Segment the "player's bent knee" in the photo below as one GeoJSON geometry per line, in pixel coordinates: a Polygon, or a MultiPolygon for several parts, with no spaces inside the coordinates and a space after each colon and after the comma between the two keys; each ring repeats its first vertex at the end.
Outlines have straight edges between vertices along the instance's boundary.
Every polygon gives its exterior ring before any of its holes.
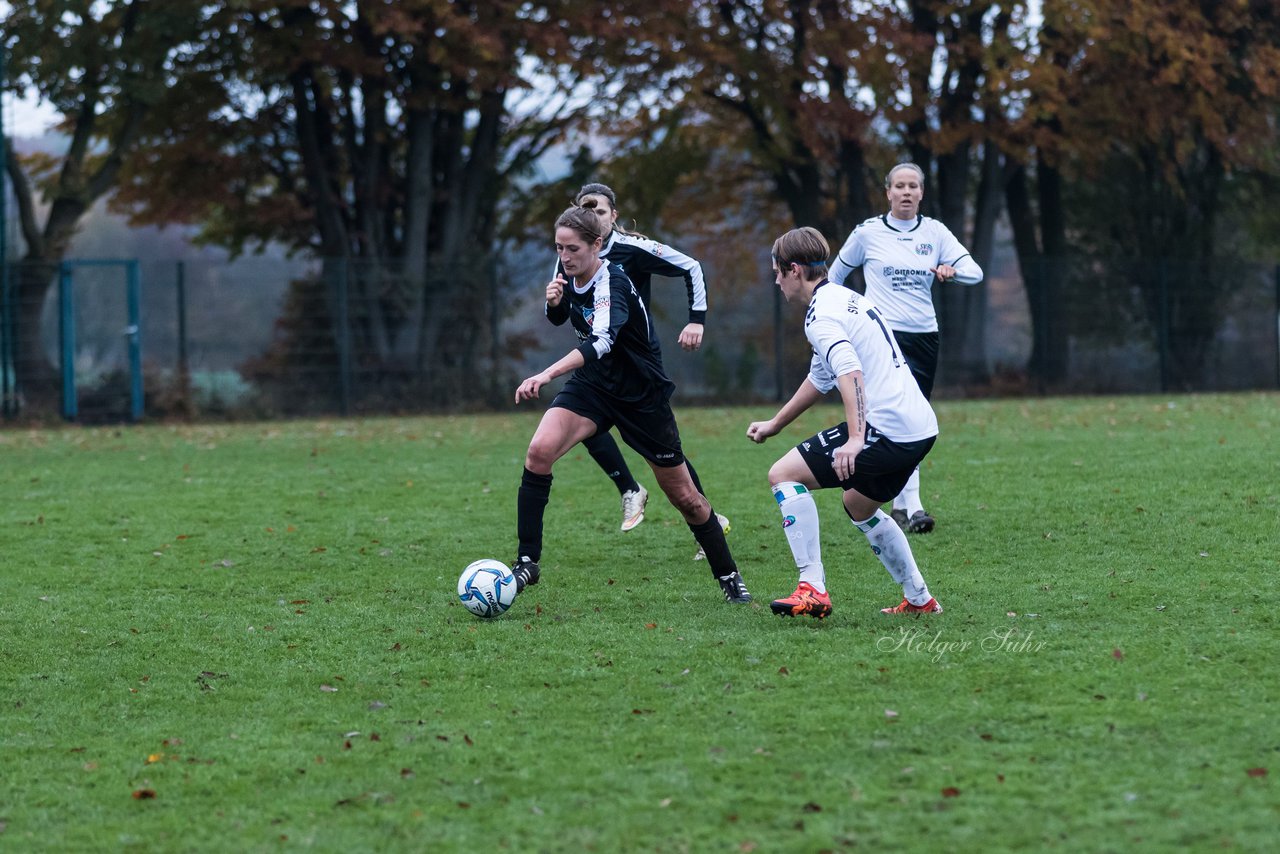
{"type": "Polygon", "coordinates": [[[768,472],[769,484],[771,488],[780,483],[793,481],[798,482],[802,481],[808,473],[807,469],[802,473],[797,471],[793,461],[789,456],[776,461],[768,472]]]}
{"type": "Polygon", "coordinates": [[[707,506],[707,500],[694,488],[678,488],[666,493],[669,501],[683,516],[688,517],[700,515],[699,511],[707,506]]]}
{"type": "Polygon", "coordinates": [[[556,459],[554,449],[536,441],[531,443],[526,454],[525,467],[531,471],[538,472],[549,472],[556,459]]]}

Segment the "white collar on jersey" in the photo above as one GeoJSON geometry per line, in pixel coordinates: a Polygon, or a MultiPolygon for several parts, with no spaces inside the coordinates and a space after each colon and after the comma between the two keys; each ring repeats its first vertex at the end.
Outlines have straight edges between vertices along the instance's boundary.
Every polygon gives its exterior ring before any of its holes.
{"type": "Polygon", "coordinates": [[[901,220],[886,213],[880,217],[887,227],[896,232],[905,233],[913,231],[920,227],[924,219],[923,215],[919,214],[912,220],[901,220]],[[900,225],[905,227],[902,228],[896,227],[900,225]]]}
{"type": "Polygon", "coordinates": [[[608,262],[601,259],[602,262],[597,270],[589,280],[582,286],[576,285],[576,280],[573,286],[575,293],[580,295],[585,293],[606,278],[608,274],[608,262]]]}
{"type": "Polygon", "coordinates": [[[616,242],[619,235],[619,231],[615,228],[611,228],[610,232],[599,254],[602,259],[604,259],[616,242]]]}

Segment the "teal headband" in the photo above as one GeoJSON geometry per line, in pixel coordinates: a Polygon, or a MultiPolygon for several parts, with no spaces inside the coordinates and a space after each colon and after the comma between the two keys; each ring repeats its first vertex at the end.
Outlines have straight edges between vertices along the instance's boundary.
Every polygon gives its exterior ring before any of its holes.
{"type": "MultiPolygon", "coordinates": [[[[825,266],[829,263],[825,260],[820,260],[818,261],[807,262],[795,261],[787,261],[786,264],[791,264],[793,263],[802,266],[816,267],[821,266],[825,266]]],[[[781,259],[774,255],[772,259],[776,262],[783,263],[781,259]]]]}

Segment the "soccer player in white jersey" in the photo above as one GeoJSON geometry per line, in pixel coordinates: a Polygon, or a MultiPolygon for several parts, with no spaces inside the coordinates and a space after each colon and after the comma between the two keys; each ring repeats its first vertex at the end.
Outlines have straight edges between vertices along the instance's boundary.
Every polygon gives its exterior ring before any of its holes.
{"type": "MultiPolygon", "coordinates": [[[[830,282],[843,285],[854,268],[862,267],[867,298],[879,307],[883,319],[891,328],[926,399],[931,399],[939,352],[939,328],[931,294],[934,281],[974,285],[983,279],[983,270],[943,223],[918,213],[924,190],[924,173],[914,162],[895,165],[885,178],[889,213],[866,220],[852,231],[830,268],[830,282]]],[[[892,518],[911,533],[929,533],[936,520],[922,507],[918,469],[893,501],[892,518]]]]}
{"type": "Polygon", "coordinates": [[[880,507],[897,493],[935,443],[938,427],[934,412],[919,388],[877,306],[860,294],[827,281],[828,242],[815,228],[792,229],[775,241],[772,252],[776,282],[786,300],[809,300],[803,327],[813,350],[809,373],[791,399],[769,420],[750,423],[746,437],[759,444],[782,430],[833,388],[839,389],[847,420],[806,439],[774,463],[767,476],[783,519],[783,527],[799,571],[799,583],[793,595],[770,603],[777,615],[826,617],[832,610],[820,548],[819,518],[812,490],[834,487],[843,489],[843,508],[903,592],[902,603],[881,610],[887,614],[941,613],[942,609],[922,578],[904,531],[880,507]]]}

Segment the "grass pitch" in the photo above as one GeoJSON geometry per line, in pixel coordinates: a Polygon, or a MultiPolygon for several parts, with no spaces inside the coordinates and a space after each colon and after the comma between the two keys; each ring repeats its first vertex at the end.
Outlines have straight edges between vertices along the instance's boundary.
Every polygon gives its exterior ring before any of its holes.
{"type": "Polygon", "coordinates": [[[836,408],[817,409],[761,447],[744,439],[747,422],[772,414],[768,407],[678,411],[686,444],[716,508],[732,519],[731,545],[757,604],[726,606],[689,533],[634,453],[627,456],[652,494],[645,524],[621,535],[617,493],[580,448],[556,466],[542,577],[502,619],[478,621],[455,600],[456,575],[473,558],[514,556],[515,490],[536,414],[210,426],[0,432],[0,514],[4,630],[0,666],[0,849],[19,851],[405,851],[1274,850],[1280,843],[1277,551],[1280,547],[1280,396],[1250,395],[940,403],[941,436],[922,477],[936,532],[910,539],[925,576],[947,612],[924,620],[881,616],[901,595],[828,491],[817,494],[834,614],[823,622],[775,618],[767,601],[792,591],[796,575],[765,478],[770,463],[797,441],[839,419],[836,408]]]}

